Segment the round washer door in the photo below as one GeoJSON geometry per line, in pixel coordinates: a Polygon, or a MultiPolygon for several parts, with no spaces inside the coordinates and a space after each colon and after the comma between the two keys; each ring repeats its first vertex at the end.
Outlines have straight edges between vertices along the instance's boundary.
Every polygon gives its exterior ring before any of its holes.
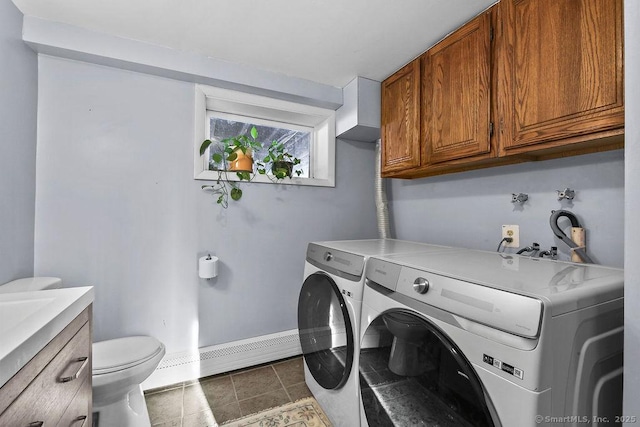
{"type": "Polygon", "coordinates": [[[300,340],[305,362],[309,370],[318,384],[326,389],[337,389],[342,387],[347,380],[352,368],[354,348],[354,341],[352,324],[346,304],[335,281],[327,274],[319,272],[307,277],[303,284],[299,298],[298,311],[298,324],[300,340]]]}
{"type": "Polygon", "coordinates": [[[491,427],[500,425],[494,409],[477,375],[464,355],[443,331],[423,317],[412,311],[394,309],[381,314],[367,328],[360,348],[359,365],[362,403],[369,426],[397,426],[420,425],[491,427]]]}

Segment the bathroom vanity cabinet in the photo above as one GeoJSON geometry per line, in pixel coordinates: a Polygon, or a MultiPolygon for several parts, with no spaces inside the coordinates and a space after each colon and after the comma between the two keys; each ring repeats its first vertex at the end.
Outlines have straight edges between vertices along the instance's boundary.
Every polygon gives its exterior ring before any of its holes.
{"type": "Polygon", "coordinates": [[[51,426],[70,427],[91,426],[92,402],[91,365],[92,333],[91,322],[93,305],[89,305],[12,377],[0,389],[0,426],[51,426]]]}

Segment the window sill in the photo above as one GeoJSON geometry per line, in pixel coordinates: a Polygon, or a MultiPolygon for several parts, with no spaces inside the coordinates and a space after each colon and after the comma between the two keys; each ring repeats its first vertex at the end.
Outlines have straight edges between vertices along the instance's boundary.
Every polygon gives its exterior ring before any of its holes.
{"type": "MultiPolygon", "coordinates": [[[[286,185],[316,186],[325,187],[335,187],[335,179],[304,178],[292,177],[291,179],[287,178],[275,182],[263,175],[253,173],[251,183],[281,184],[286,185]]],[[[207,170],[201,172],[195,176],[195,180],[214,181],[218,180],[218,171],[213,171],[207,170]]],[[[234,172],[227,172],[227,181],[240,182],[248,182],[245,180],[240,180],[234,172]]]]}

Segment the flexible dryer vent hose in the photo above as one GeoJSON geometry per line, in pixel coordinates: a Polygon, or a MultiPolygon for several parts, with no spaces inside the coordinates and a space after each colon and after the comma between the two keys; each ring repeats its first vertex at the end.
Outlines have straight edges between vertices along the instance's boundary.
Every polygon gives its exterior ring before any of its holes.
{"type": "Polygon", "coordinates": [[[581,227],[581,226],[576,216],[571,212],[563,210],[552,211],[550,219],[550,225],[553,232],[557,237],[576,253],[581,257],[584,262],[593,263],[595,262],[588,256],[583,248],[581,248],[562,231],[558,225],[558,221],[561,217],[565,217],[569,219],[572,227],[581,227]]]}
{"type": "Polygon", "coordinates": [[[384,180],[381,176],[381,163],[382,159],[381,150],[381,142],[379,139],[376,143],[376,155],[375,178],[374,186],[375,188],[375,203],[379,239],[385,239],[391,238],[388,205],[384,180]]]}

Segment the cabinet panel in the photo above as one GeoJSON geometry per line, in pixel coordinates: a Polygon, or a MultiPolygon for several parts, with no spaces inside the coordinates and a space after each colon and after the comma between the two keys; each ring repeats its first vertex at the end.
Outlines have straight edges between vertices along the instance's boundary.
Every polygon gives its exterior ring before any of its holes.
{"type": "MultiPolygon", "coordinates": [[[[80,388],[85,381],[91,386],[91,334],[90,325],[88,321],[67,344],[20,394],[0,416],[0,425],[14,426],[27,425],[31,423],[44,422],[43,426],[56,425],[80,388]]],[[[88,397],[91,400],[91,392],[89,388],[88,397]]]]}
{"type": "Polygon", "coordinates": [[[499,60],[505,61],[504,73],[505,91],[498,93],[500,113],[502,124],[507,127],[501,136],[502,146],[507,150],[543,143],[560,145],[592,139],[594,133],[623,128],[624,120],[622,38],[622,0],[557,0],[546,2],[535,0],[503,0],[500,5],[504,28],[502,48],[499,60]]]}
{"type": "Polygon", "coordinates": [[[420,162],[420,66],[419,60],[415,60],[401,69],[383,82],[382,87],[381,133],[382,137],[382,173],[401,170],[418,166],[420,162]]]}
{"type": "Polygon", "coordinates": [[[622,148],[624,131],[623,2],[619,0],[503,0],[445,38],[419,58],[420,68],[413,62],[384,82],[382,98],[383,177],[415,178],[506,164],[554,158],[622,148]],[[420,133],[417,143],[415,138],[416,132],[420,133]]]}
{"type": "Polygon", "coordinates": [[[55,337],[15,375],[0,389],[0,414],[3,414],[12,403],[56,356],[78,332],[84,325],[91,321],[92,317],[92,306],[90,305],[55,337]]]}
{"type": "Polygon", "coordinates": [[[83,383],[61,418],[56,425],[56,427],[91,427],[92,423],[92,386],[91,381],[88,377],[83,383]]]}
{"type": "Polygon", "coordinates": [[[421,57],[423,77],[422,82],[422,98],[423,164],[431,164],[489,153],[491,148],[489,127],[490,119],[491,33],[491,21],[489,13],[484,13],[471,21],[449,36],[428,51],[421,57]]]}

